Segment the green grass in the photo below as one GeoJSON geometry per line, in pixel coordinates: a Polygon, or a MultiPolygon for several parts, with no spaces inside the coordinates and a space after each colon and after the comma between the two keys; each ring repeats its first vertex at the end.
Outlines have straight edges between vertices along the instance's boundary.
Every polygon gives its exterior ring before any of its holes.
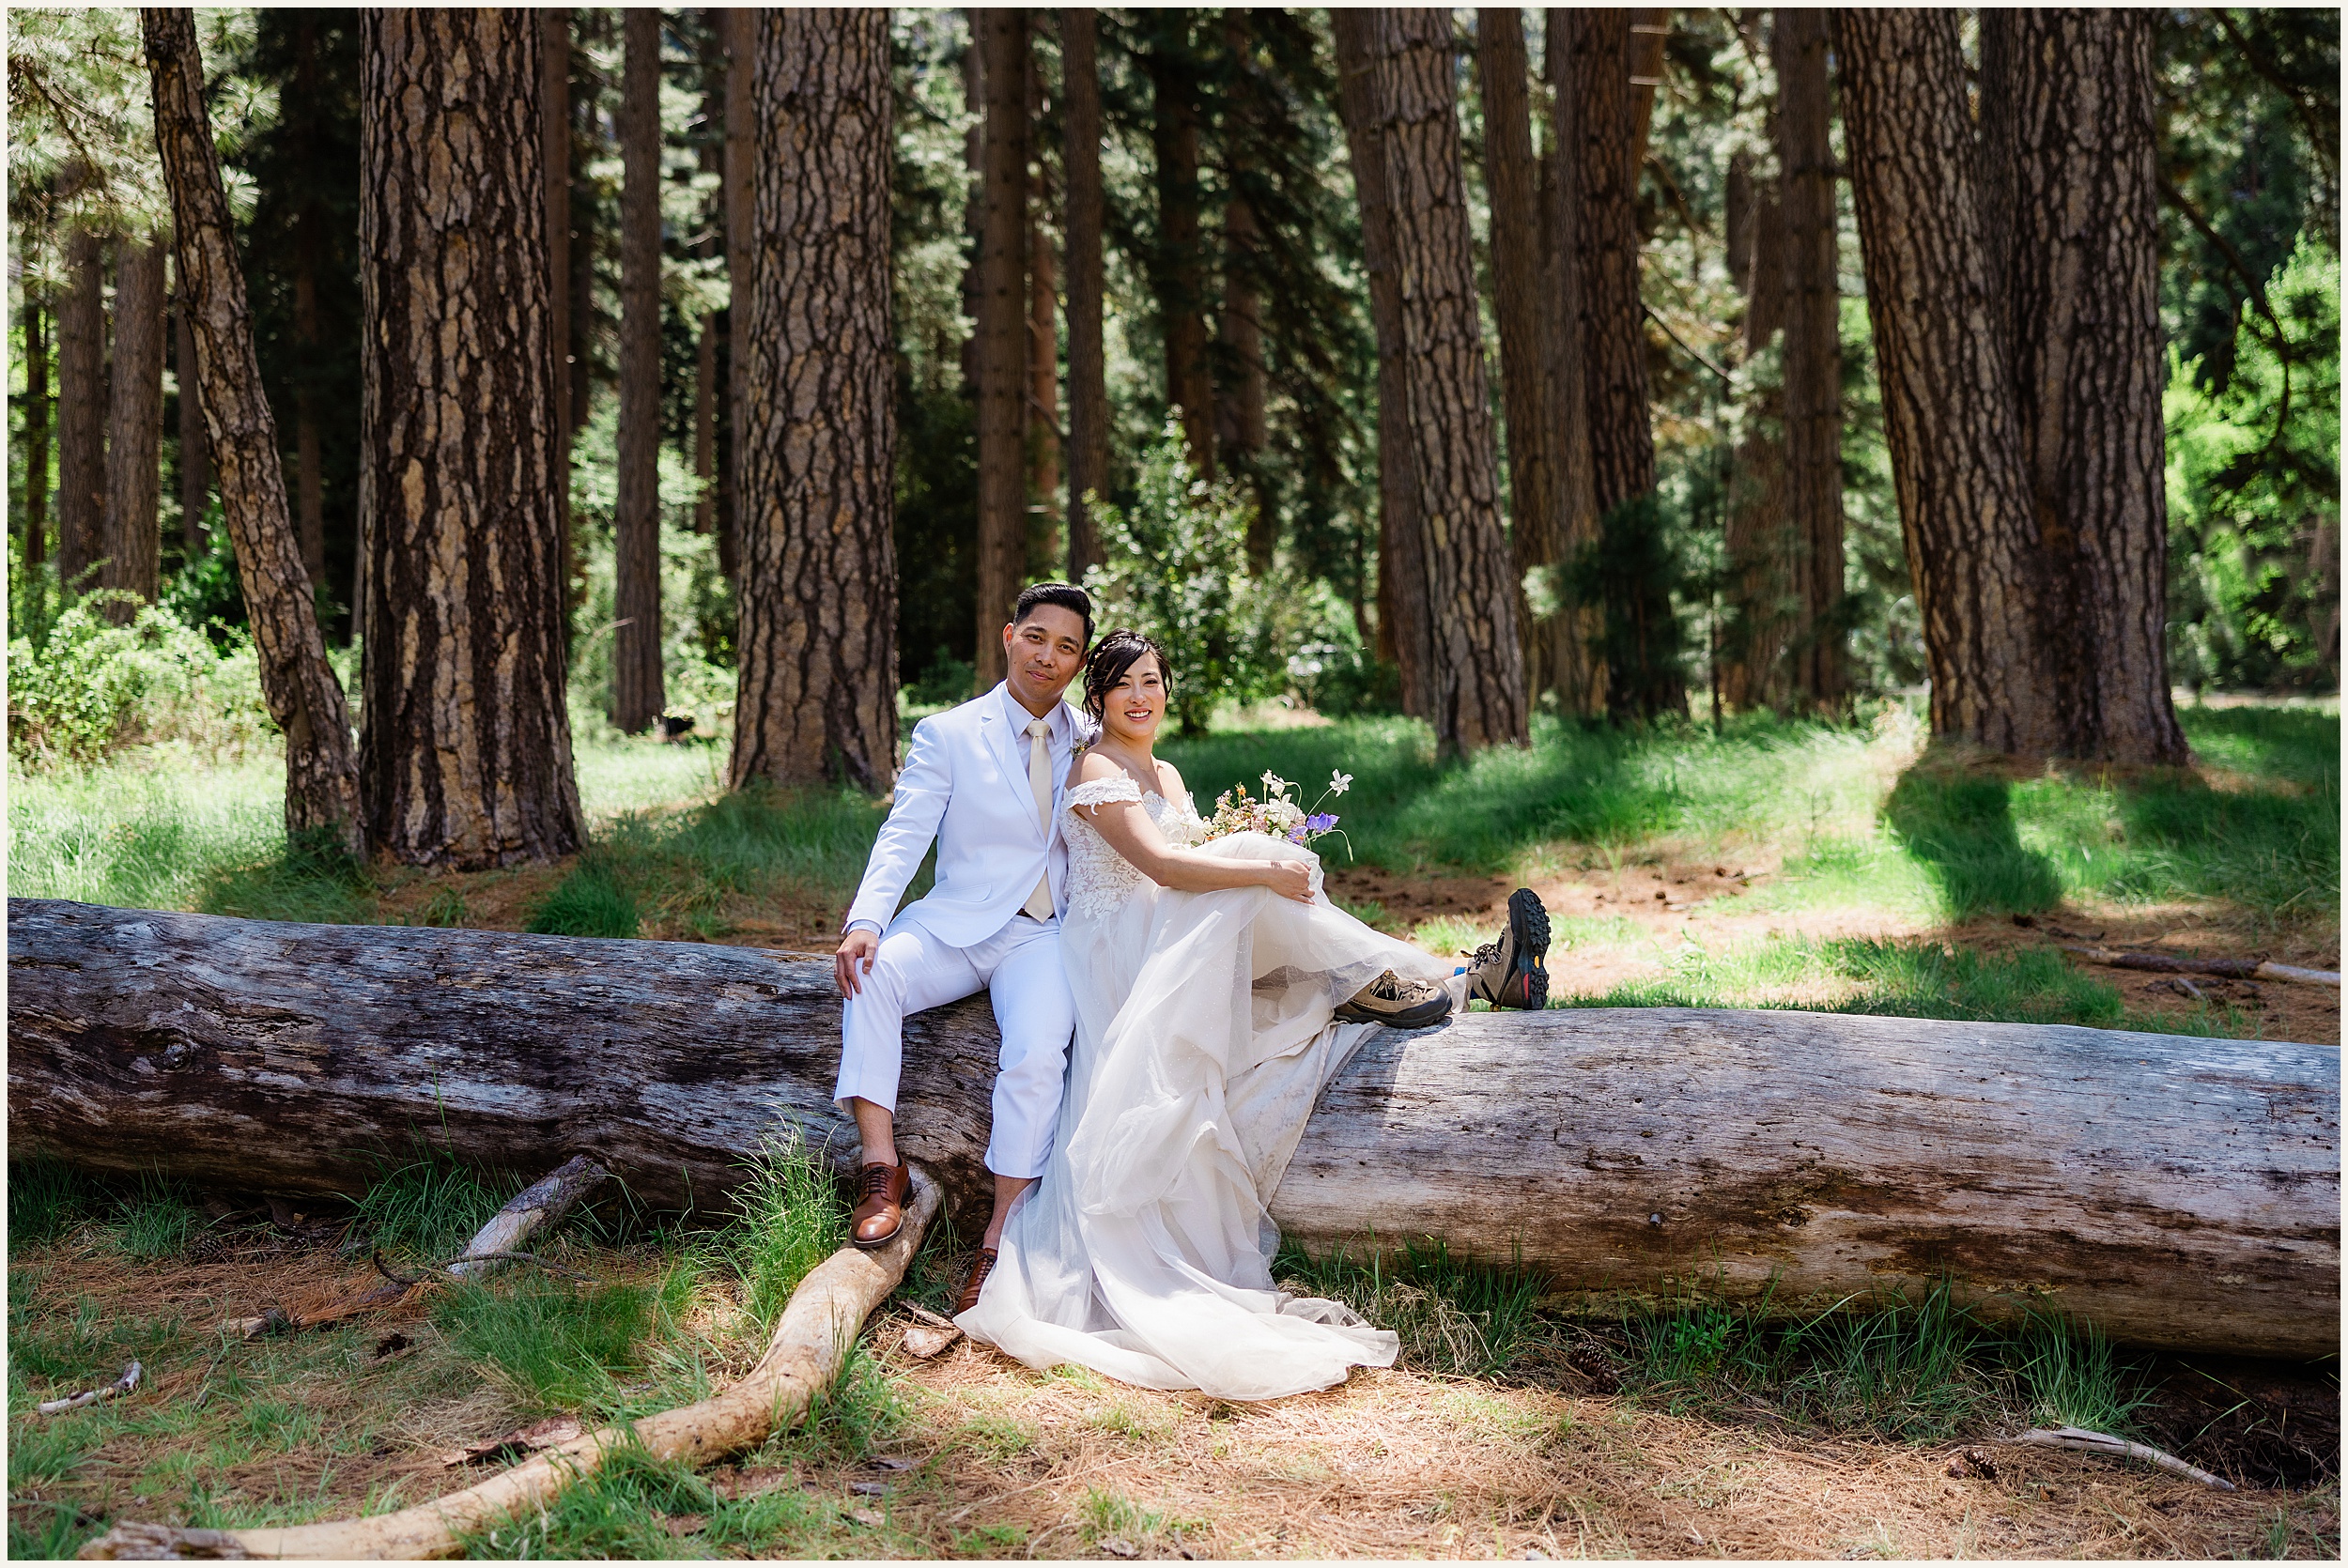
{"type": "Polygon", "coordinates": [[[641,921],[637,901],[613,867],[593,854],[586,856],[533,914],[526,928],[532,933],[610,938],[631,938],[637,936],[641,921]]]}
{"type": "Polygon", "coordinates": [[[386,1164],[354,1207],[362,1233],[370,1244],[420,1262],[437,1262],[456,1256],[518,1186],[490,1176],[440,1150],[425,1145],[419,1148],[415,1159],[395,1166],[386,1164]]]}
{"type": "Polygon", "coordinates": [[[1398,1251],[1367,1247],[1359,1255],[1345,1248],[1318,1260],[1289,1244],[1275,1261],[1275,1274],[1286,1291],[1339,1300],[1374,1325],[1397,1332],[1404,1361],[1431,1371],[1483,1377],[1507,1367],[1532,1329],[1542,1281],[1522,1269],[1497,1269],[1455,1259],[1443,1240],[1429,1238],[1405,1242],[1398,1251]]]}
{"type": "Polygon", "coordinates": [[[745,1305],[762,1330],[771,1326],[804,1276],[845,1242],[848,1207],[832,1171],[808,1153],[794,1132],[773,1140],[750,1163],[750,1178],[734,1193],[735,1214],[724,1232],[726,1247],[745,1287],[745,1305]]]}
{"type": "Polygon", "coordinates": [[[436,1299],[432,1318],[461,1354],[476,1362],[520,1403],[542,1409],[602,1408],[615,1403],[624,1373],[641,1372],[644,1363],[642,1345],[665,1313],[673,1314],[690,1280],[688,1269],[671,1268],[656,1283],[576,1284],[567,1279],[523,1271],[490,1284],[459,1285],[443,1291],[436,1299]]]}

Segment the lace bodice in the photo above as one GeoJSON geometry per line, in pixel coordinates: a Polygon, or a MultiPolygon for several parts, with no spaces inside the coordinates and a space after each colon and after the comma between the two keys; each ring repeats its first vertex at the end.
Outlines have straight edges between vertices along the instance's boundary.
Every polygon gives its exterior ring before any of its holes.
{"type": "Polygon", "coordinates": [[[1063,808],[1068,818],[1063,829],[1069,854],[1067,884],[1070,914],[1102,920],[1113,915],[1135,892],[1148,884],[1148,878],[1107,843],[1079,807],[1139,801],[1164,836],[1172,843],[1188,844],[1203,825],[1186,793],[1175,803],[1155,791],[1144,792],[1127,776],[1081,783],[1068,792],[1063,808]]]}

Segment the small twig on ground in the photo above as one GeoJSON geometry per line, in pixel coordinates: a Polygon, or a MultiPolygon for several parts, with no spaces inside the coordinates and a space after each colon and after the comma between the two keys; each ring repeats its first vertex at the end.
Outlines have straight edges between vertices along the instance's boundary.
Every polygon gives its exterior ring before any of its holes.
{"type": "Polygon", "coordinates": [[[509,1261],[528,1262],[547,1270],[584,1284],[595,1284],[593,1278],[552,1262],[536,1253],[525,1252],[487,1252],[466,1253],[434,1266],[435,1271],[448,1269],[457,1263],[469,1262],[509,1261]]]}
{"type": "Polygon", "coordinates": [[[2266,961],[2247,959],[2200,959],[2166,954],[2115,950],[2101,946],[2064,944],[2062,948],[2100,965],[2157,973],[2208,975],[2227,978],[2280,980],[2336,988],[2340,986],[2340,973],[2285,965],[2266,961]]]}
{"type": "Polygon", "coordinates": [[[2139,1459],[2222,1491],[2236,1491],[2234,1483],[2155,1448],[2103,1434],[2068,1426],[2047,1429],[2034,1429],[2003,1440],[2007,1445],[2057,1448],[2120,1457],[2139,1459]]]}
{"type": "Polygon", "coordinates": [[[100,1389],[85,1391],[68,1397],[43,1402],[37,1406],[38,1413],[45,1416],[60,1414],[129,1393],[136,1388],[143,1371],[140,1361],[132,1360],[125,1368],[121,1376],[112,1384],[100,1389]]]}

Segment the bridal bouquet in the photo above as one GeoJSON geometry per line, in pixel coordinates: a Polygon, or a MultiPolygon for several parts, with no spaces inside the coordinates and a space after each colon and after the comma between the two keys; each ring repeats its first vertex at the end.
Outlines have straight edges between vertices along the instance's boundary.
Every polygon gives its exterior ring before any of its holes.
{"type": "Polygon", "coordinates": [[[1333,771],[1331,782],[1309,810],[1296,802],[1297,785],[1268,771],[1262,776],[1263,797],[1253,797],[1245,785],[1235,786],[1218,797],[1213,814],[1205,824],[1204,839],[1209,840],[1240,832],[1254,832],[1280,838],[1302,847],[1335,830],[1339,817],[1320,809],[1332,796],[1342,795],[1351,787],[1352,776],[1333,771]]]}

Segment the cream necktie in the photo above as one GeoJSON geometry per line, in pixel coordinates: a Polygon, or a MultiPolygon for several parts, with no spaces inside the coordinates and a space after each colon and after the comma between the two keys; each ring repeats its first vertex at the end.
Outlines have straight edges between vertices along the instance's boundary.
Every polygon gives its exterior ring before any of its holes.
{"type": "MultiPolygon", "coordinates": [[[[1036,806],[1040,828],[1043,829],[1048,846],[1052,792],[1050,775],[1049,722],[1039,717],[1027,724],[1025,732],[1030,739],[1028,778],[1036,806]]],[[[1047,858],[1046,870],[1024,906],[1024,912],[1040,922],[1052,919],[1056,912],[1050,888],[1047,858]]]]}

